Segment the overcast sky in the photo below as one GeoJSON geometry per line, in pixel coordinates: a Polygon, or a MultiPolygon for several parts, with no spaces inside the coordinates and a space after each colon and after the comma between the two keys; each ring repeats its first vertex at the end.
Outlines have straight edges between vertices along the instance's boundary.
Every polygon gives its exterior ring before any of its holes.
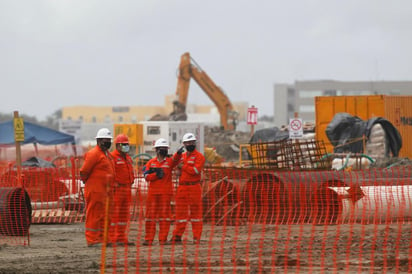
{"type": "MultiPolygon", "coordinates": [[[[412,1],[408,0],[308,0],[304,1],[266,0],[129,0],[0,0],[0,112],[7,113],[17,110],[21,113],[36,116],[41,120],[64,106],[83,105],[109,106],[140,105],[164,105],[164,95],[174,93],[177,85],[176,72],[182,54],[187,51],[209,75],[227,94],[233,102],[244,101],[259,107],[259,114],[273,115],[273,87],[275,83],[292,83],[297,80],[412,80],[412,1]]],[[[188,100],[190,104],[212,104],[206,95],[192,81],[188,100]]]]}

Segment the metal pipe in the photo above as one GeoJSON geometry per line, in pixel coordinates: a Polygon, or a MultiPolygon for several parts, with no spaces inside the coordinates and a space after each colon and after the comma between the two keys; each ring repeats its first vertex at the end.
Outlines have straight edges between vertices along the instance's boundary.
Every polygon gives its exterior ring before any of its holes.
{"type": "Polygon", "coordinates": [[[389,186],[381,185],[379,186],[362,186],[360,187],[365,196],[354,202],[348,192],[349,187],[328,187],[332,190],[337,193],[339,201],[337,201],[341,206],[339,222],[343,223],[354,222],[379,223],[384,223],[391,222],[395,220],[408,220],[412,219],[412,185],[397,185],[389,186]]]}

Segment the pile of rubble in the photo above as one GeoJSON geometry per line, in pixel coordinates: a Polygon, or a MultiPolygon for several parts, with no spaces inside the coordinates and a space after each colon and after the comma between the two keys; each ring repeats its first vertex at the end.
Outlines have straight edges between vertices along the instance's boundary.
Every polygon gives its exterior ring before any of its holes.
{"type": "Polygon", "coordinates": [[[250,132],[228,131],[224,131],[219,128],[215,127],[205,127],[205,147],[211,148],[226,162],[237,162],[239,159],[239,148],[240,144],[248,144],[250,139],[250,132]]]}
{"type": "MultiPolygon", "coordinates": [[[[239,162],[240,144],[249,144],[252,136],[250,132],[234,131],[225,131],[218,127],[209,127],[205,126],[205,153],[206,158],[212,159],[214,160],[209,161],[210,164],[224,162],[239,162]]],[[[314,132],[314,124],[305,124],[304,132],[314,132]]],[[[286,133],[288,129],[286,125],[281,127],[280,131],[286,131],[286,133]]]]}

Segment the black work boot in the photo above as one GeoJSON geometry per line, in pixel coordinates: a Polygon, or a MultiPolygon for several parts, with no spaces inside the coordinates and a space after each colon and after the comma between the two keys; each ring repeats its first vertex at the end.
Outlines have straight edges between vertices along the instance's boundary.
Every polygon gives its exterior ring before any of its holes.
{"type": "Polygon", "coordinates": [[[173,245],[172,244],[178,245],[182,244],[182,241],[181,236],[174,235],[176,236],[173,236],[171,240],[170,239],[169,244],[173,245]]]}
{"type": "Polygon", "coordinates": [[[142,244],[144,246],[152,246],[152,241],[145,240],[142,244]]]}

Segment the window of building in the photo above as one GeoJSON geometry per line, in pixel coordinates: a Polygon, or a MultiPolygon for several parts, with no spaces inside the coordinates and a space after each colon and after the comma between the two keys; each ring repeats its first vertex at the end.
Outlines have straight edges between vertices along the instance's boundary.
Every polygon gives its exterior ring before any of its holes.
{"type": "Polygon", "coordinates": [[[116,106],[112,107],[112,112],[129,112],[130,109],[129,106],[116,106]]]}
{"type": "Polygon", "coordinates": [[[133,123],[137,123],[137,119],[136,115],[132,115],[131,118],[131,122],[133,123]]]}
{"type": "Polygon", "coordinates": [[[303,105],[299,106],[299,112],[306,113],[314,113],[315,111],[315,106],[313,105],[303,105]]]}
{"type": "Polygon", "coordinates": [[[349,96],[364,95],[371,95],[376,94],[376,93],[372,91],[368,91],[364,90],[363,91],[359,90],[349,91],[351,90],[343,91],[340,90],[336,92],[338,96],[343,95],[349,96]]]}
{"type": "Polygon", "coordinates": [[[97,121],[97,120],[96,116],[92,116],[92,123],[96,123],[97,121]]]}
{"type": "Polygon", "coordinates": [[[123,116],[118,116],[118,122],[123,122],[123,116]]]}
{"type": "Polygon", "coordinates": [[[68,115],[67,120],[72,120],[72,118],[73,117],[69,116],[68,115]]]}
{"type": "Polygon", "coordinates": [[[301,90],[299,93],[299,97],[302,98],[312,98],[318,96],[323,96],[322,91],[307,91],[301,90]]]}
{"type": "Polygon", "coordinates": [[[148,126],[147,129],[147,134],[150,135],[159,135],[160,133],[160,126],[148,126]]]}
{"type": "Polygon", "coordinates": [[[80,115],[79,118],[80,121],[84,121],[82,120],[84,119],[82,115],[80,115]]]}
{"type": "Polygon", "coordinates": [[[328,96],[337,96],[337,91],[335,90],[324,90],[323,95],[328,96]]]}
{"type": "Polygon", "coordinates": [[[110,115],[106,115],[105,118],[105,122],[107,123],[111,122],[111,120],[110,115]]]}

